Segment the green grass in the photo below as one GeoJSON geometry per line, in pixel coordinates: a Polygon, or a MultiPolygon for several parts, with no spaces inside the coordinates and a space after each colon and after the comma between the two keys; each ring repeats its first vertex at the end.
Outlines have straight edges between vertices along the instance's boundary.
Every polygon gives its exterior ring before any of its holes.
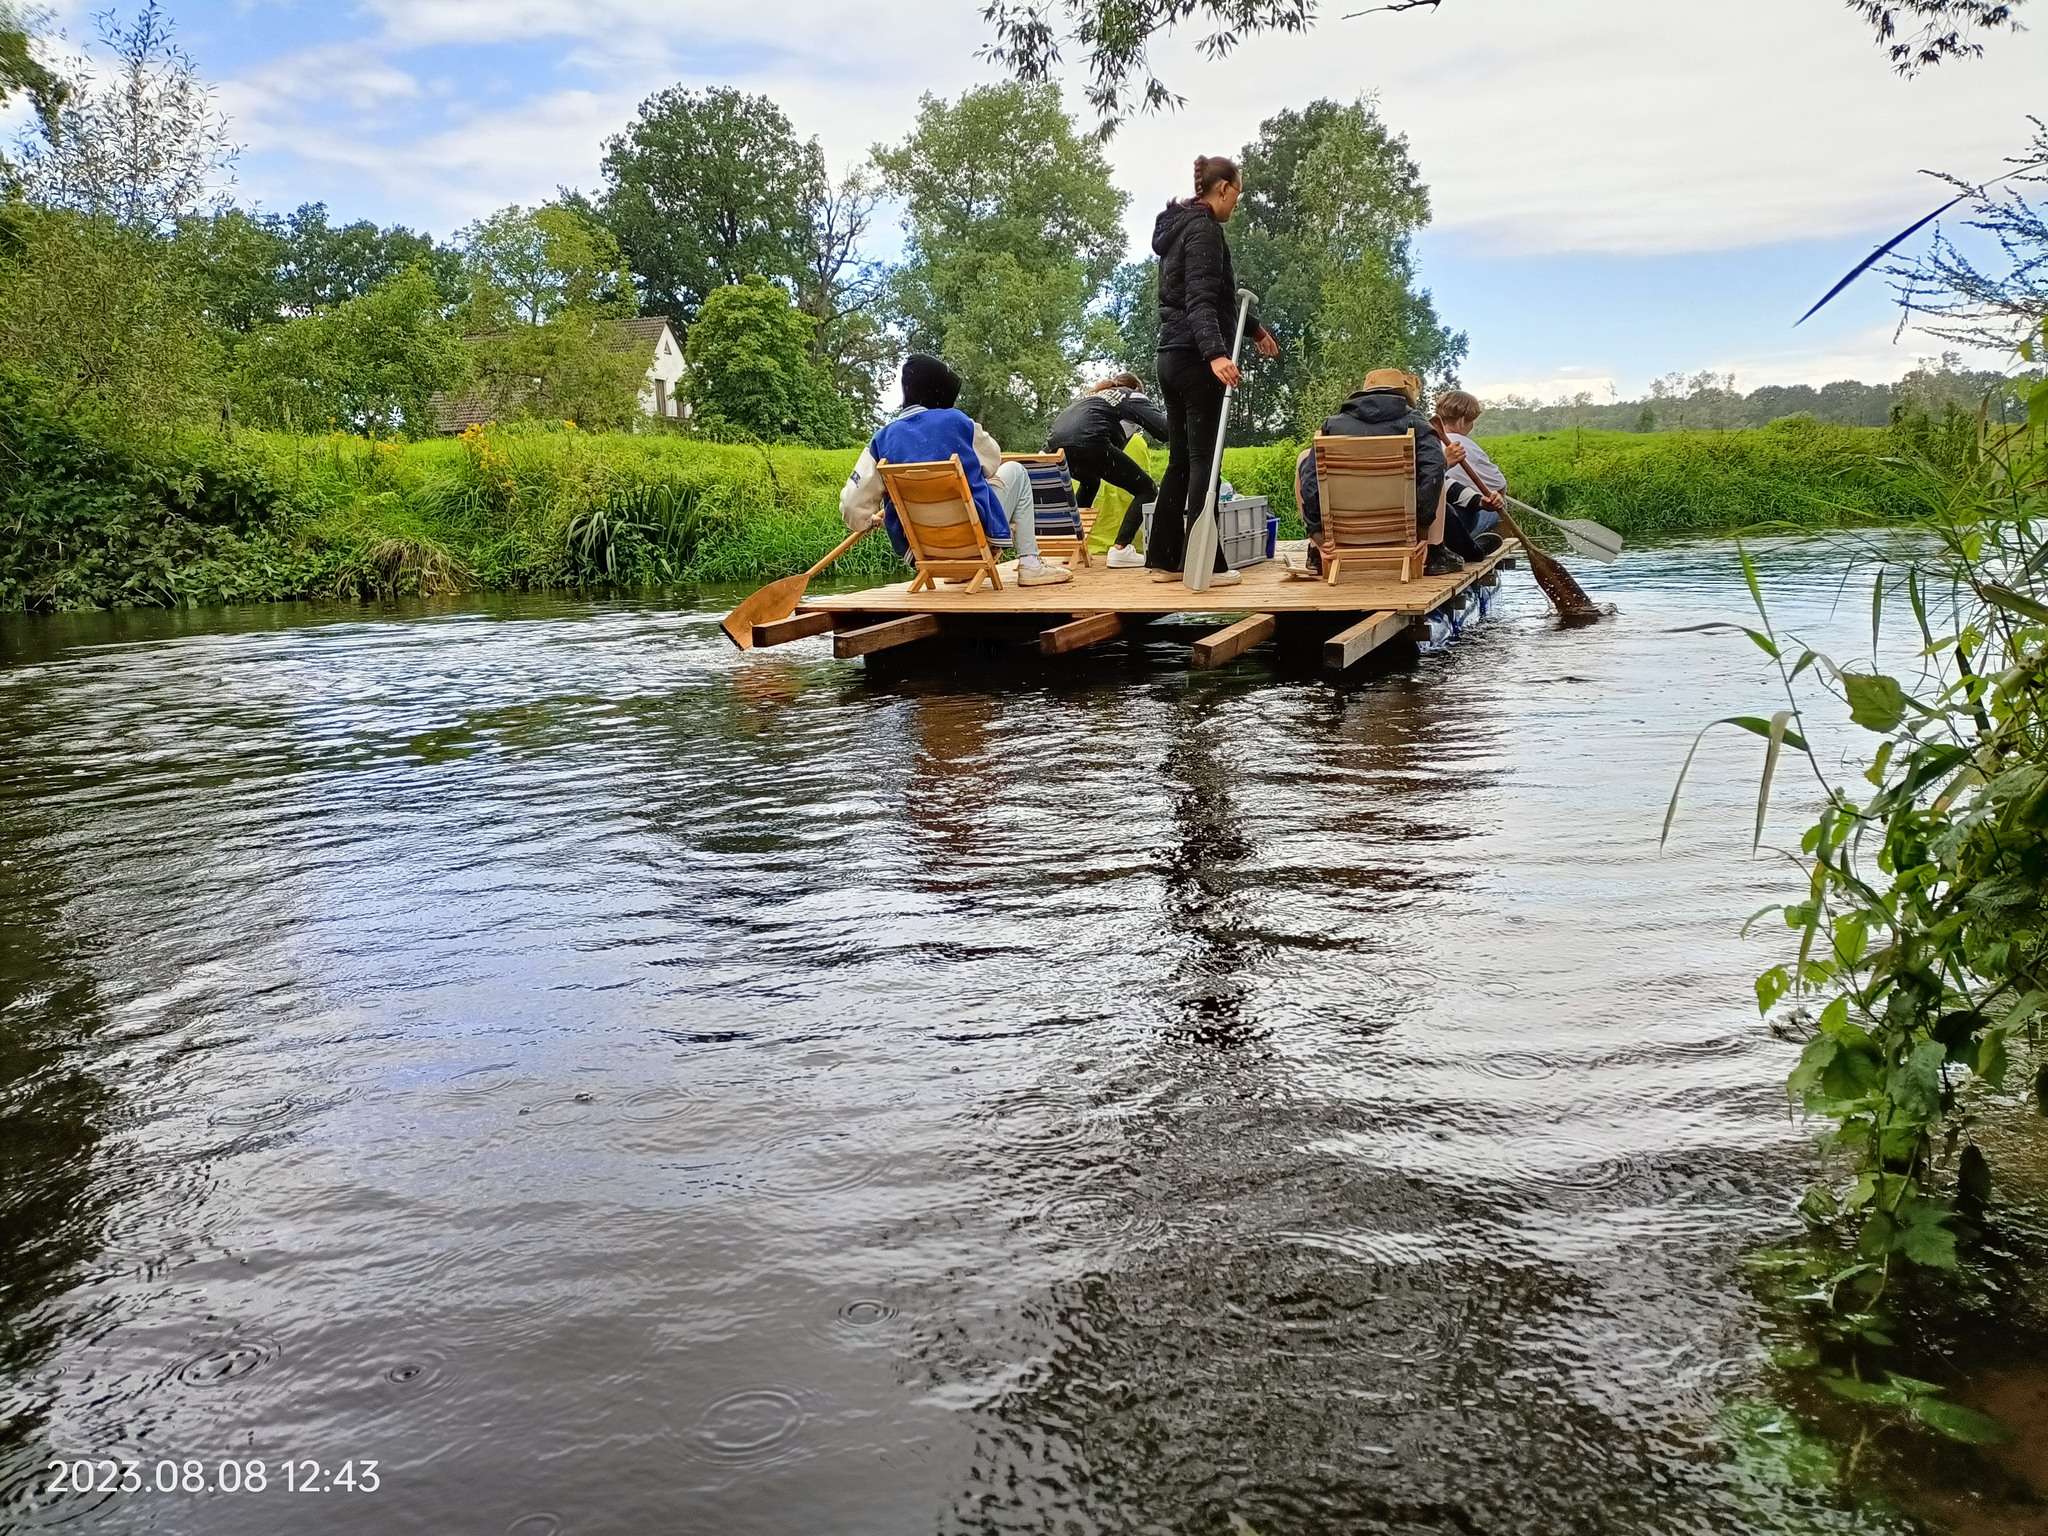
{"type": "MultiPolygon", "coordinates": [[[[587,434],[564,427],[501,429],[413,444],[252,432],[112,445],[46,417],[17,427],[0,467],[0,498],[25,509],[15,546],[0,556],[0,609],[199,604],[329,596],[368,598],[462,591],[674,586],[762,581],[803,568],[844,535],[835,503],[857,452],[724,446],[663,434],[587,434]]],[[[1889,461],[1890,433],[1797,423],[1754,431],[1692,434],[1561,433],[1512,435],[1487,442],[1519,495],[1556,513],[1596,517],[1634,540],[1786,522],[1810,526],[1898,519],[1915,513],[1914,478],[1889,461]]],[[[1241,493],[1269,496],[1289,535],[1299,535],[1291,445],[1229,450],[1224,472],[1241,493]]],[[[899,569],[885,540],[865,540],[834,569],[839,578],[886,578],[899,569]]]]}

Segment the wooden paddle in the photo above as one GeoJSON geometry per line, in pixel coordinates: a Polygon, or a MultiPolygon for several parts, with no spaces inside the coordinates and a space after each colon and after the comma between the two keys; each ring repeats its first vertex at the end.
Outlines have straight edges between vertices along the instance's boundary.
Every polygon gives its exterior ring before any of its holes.
{"type": "Polygon", "coordinates": [[[786,619],[793,614],[804,595],[809,581],[842,556],[870,532],[871,528],[852,533],[806,571],[772,582],[750,595],[724,618],[720,626],[728,638],[742,651],[754,648],[754,630],[757,625],[786,619]]]}
{"type": "MultiPolygon", "coordinates": [[[[1559,562],[1529,541],[1504,507],[1497,510],[1501,529],[1518,543],[1540,588],[1562,617],[1569,621],[1584,621],[1602,618],[1603,611],[1559,562]]],[[[1447,432],[1438,418],[1432,417],[1430,426],[1447,450],[1449,445],[1447,432]]]]}
{"type": "MultiPolygon", "coordinates": [[[[1227,386],[1222,401],[1212,471],[1209,477],[1204,510],[1188,527],[1183,552],[1183,584],[1198,593],[1207,591],[1213,578],[1219,540],[1217,509],[1229,413],[1234,387],[1227,386]]],[[[1250,311],[1256,301],[1256,295],[1242,287],[1238,290],[1239,308],[1231,360],[1234,367],[1240,353],[1250,311]]]]}

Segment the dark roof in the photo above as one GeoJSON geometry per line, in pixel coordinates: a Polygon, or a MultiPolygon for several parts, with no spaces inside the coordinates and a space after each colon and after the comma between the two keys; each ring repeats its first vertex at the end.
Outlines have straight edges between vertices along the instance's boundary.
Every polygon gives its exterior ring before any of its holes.
{"type": "MultiPolygon", "coordinates": [[[[429,406],[436,432],[444,434],[456,434],[471,426],[488,424],[504,413],[508,402],[475,394],[453,395],[437,392],[430,397],[429,406]]],[[[663,316],[638,316],[604,321],[603,326],[613,350],[624,352],[646,350],[651,354],[664,332],[669,331],[671,323],[663,316]]],[[[504,332],[472,333],[463,339],[470,342],[486,341],[504,332]]]]}
{"type": "Polygon", "coordinates": [[[606,322],[607,327],[612,333],[612,341],[619,351],[633,350],[637,344],[651,348],[657,345],[663,333],[671,328],[669,321],[663,316],[642,316],[606,322]]]}

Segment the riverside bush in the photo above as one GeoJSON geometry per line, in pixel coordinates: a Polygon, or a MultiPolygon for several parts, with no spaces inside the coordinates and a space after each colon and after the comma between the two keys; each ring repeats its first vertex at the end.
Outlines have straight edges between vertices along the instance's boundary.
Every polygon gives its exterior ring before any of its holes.
{"type": "MultiPolygon", "coordinates": [[[[857,451],[716,444],[668,433],[590,434],[567,422],[472,429],[459,438],[411,442],[256,431],[170,434],[132,440],[54,415],[25,383],[0,380],[0,564],[0,607],[36,609],[209,604],[317,597],[378,598],[466,590],[531,590],[758,582],[800,569],[843,537],[836,499],[857,451]]],[[[1594,516],[1632,537],[1724,531],[1771,521],[1817,526],[1907,516],[1911,488],[1889,460],[1887,432],[1800,425],[1720,434],[1535,434],[1490,440],[1517,493],[1556,512],[1594,516]]],[[[1223,471],[1242,494],[1268,496],[1289,537],[1301,533],[1293,482],[1295,444],[1228,450],[1223,471]]],[[[833,570],[840,579],[886,579],[900,570],[884,538],[863,540],[833,570]]]]}

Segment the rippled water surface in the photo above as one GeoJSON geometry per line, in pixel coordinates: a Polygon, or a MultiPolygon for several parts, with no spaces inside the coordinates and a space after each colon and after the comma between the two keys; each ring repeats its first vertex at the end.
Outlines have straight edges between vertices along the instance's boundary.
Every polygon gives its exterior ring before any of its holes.
{"type": "MultiPolygon", "coordinates": [[[[1879,1529],[1744,1474],[1721,1425],[1761,1367],[1742,1254],[1791,1227],[1809,1143],[1778,1090],[1791,1050],[1759,1028],[1746,983],[1774,940],[1738,938],[1742,917],[1784,894],[1784,864],[1746,858],[1758,744],[1709,740],[1669,853],[1656,849],[1665,798],[1692,731],[1711,716],[1776,706],[1748,643],[1677,627],[1739,614],[1744,593],[1725,548],[1638,553],[1598,578],[1619,619],[1561,633],[1519,576],[1497,618],[1442,658],[1340,690],[1252,662],[1191,676],[1163,640],[1032,670],[887,681],[805,645],[741,658],[717,634],[717,609],[534,600],[440,609],[86,617],[0,626],[0,1528],[132,1532],[1521,1532],[1879,1529]],[[48,1493],[51,1458],[268,1460],[265,1491],[48,1493]],[[283,1492],[284,1461],[377,1462],[378,1491],[283,1492]]],[[[1818,552],[1778,550],[1767,567],[1779,619],[1853,649],[1869,618],[1818,552]]]]}

